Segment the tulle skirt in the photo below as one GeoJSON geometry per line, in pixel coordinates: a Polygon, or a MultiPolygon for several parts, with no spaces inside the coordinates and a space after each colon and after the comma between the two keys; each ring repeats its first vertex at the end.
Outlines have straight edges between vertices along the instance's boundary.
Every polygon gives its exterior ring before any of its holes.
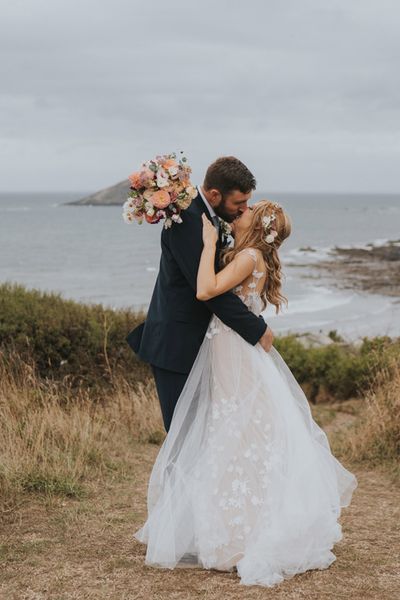
{"type": "Polygon", "coordinates": [[[259,344],[252,346],[213,315],[210,327],[176,406],[170,429],[159,451],[149,480],[147,504],[148,516],[144,525],[132,535],[147,546],[145,564],[160,568],[195,567],[228,571],[236,569],[242,584],[271,586],[306,570],[327,568],[336,558],[332,551],[333,545],[342,539],[342,530],[338,520],[342,508],[350,504],[358,480],[333,455],[326,435],[313,419],[307,399],[287,365],[274,347],[267,354],[259,344]]]}

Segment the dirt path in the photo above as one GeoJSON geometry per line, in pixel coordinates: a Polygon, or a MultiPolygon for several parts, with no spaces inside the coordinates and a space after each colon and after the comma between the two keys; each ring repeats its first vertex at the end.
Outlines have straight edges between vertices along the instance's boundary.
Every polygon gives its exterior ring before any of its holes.
{"type": "Polygon", "coordinates": [[[133,444],[129,450],[127,471],[121,476],[91,482],[89,496],[83,500],[27,498],[17,511],[6,517],[3,527],[0,560],[0,600],[45,600],[100,599],[115,600],[156,599],[164,600],[185,599],[296,599],[319,600],[343,598],[393,600],[400,597],[399,526],[399,489],[392,486],[385,475],[376,471],[354,468],[359,482],[351,507],[344,510],[341,519],[345,538],[333,548],[338,559],[326,571],[312,571],[299,575],[275,588],[247,587],[240,585],[236,574],[199,570],[164,570],[144,567],[145,546],[132,539],[132,534],[142,523],[146,515],[145,498],[148,477],[158,449],[155,445],[133,444]]]}

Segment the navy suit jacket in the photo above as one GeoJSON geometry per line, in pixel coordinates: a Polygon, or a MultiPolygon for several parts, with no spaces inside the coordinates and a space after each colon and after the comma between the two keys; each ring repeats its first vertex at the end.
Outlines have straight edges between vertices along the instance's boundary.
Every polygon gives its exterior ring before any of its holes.
{"type": "MultiPolygon", "coordinates": [[[[127,335],[126,340],[132,349],[143,361],[168,370],[183,373],[189,373],[202,343],[213,312],[227,325],[233,329],[252,345],[256,344],[266,330],[267,326],[262,316],[255,316],[232,290],[206,301],[199,301],[196,297],[196,284],[198,267],[203,246],[202,235],[202,212],[211,220],[210,214],[199,193],[187,209],[181,213],[182,223],[173,223],[171,228],[162,230],[161,239],[162,250],[159,271],[145,322],[134,329],[127,335]]],[[[217,243],[215,267],[219,271],[219,255],[221,248],[221,238],[217,243]]]]}

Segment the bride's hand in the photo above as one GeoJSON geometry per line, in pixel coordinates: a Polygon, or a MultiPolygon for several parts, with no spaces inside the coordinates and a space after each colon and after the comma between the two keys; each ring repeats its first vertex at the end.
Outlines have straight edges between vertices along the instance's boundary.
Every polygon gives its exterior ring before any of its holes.
{"type": "Polygon", "coordinates": [[[214,247],[217,241],[218,235],[215,226],[211,223],[204,213],[202,214],[203,226],[203,240],[204,246],[209,246],[214,247]]]}

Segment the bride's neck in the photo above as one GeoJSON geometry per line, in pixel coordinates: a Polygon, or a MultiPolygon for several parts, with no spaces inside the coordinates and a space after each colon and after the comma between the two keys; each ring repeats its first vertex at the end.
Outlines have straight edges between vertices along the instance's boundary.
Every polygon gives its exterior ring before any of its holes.
{"type": "Polygon", "coordinates": [[[234,246],[238,246],[241,241],[243,238],[243,233],[238,233],[235,235],[234,242],[234,246]]]}

